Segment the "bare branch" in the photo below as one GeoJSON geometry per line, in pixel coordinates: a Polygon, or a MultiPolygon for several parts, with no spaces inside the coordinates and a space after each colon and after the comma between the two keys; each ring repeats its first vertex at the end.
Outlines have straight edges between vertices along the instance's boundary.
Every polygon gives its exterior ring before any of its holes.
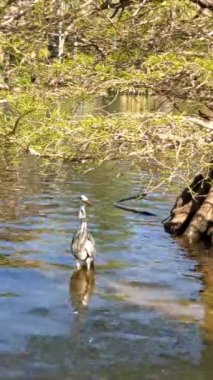
{"type": "Polygon", "coordinates": [[[31,113],[35,111],[35,109],[30,109],[32,110],[29,110],[24,113],[17,118],[14,125],[13,129],[8,133],[7,132],[7,136],[10,136],[15,134],[19,125],[20,122],[22,118],[31,113]]]}

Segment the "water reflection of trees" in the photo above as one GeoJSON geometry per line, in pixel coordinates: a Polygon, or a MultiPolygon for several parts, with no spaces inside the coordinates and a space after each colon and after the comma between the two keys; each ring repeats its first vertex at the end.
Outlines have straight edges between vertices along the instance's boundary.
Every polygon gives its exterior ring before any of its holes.
{"type": "Polygon", "coordinates": [[[213,367],[212,357],[213,353],[213,248],[205,246],[204,243],[195,244],[194,246],[188,244],[183,238],[178,239],[180,244],[186,251],[189,257],[197,260],[197,266],[196,270],[202,274],[203,289],[202,290],[201,300],[203,301],[204,309],[204,313],[203,328],[204,332],[203,347],[203,352],[202,356],[201,365],[202,370],[206,377],[204,378],[212,379],[213,367]]]}
{"type": "MultiPolygon", "coordinates": [[[[44,161],[27,156],[21,158],[7,157],[0,161],[1,178],[0,179],[0,217],[2,222],[2,226],[0,232],[0,238],[2,242],[18,243],[31,241],[37,238],[41,234],[46,232],[46,224],[45,219],[58,205],[54,199],[53,188],[57,175],[57,171],[54,165],[49,165],[46,171],[44,165],[44,161]],[[39,228],[36,228],[36,224],[39,224],[39,228]]],[[[16,253],[18,247],[16,246],[16,253]]]]}
{"type": "Polygon", "coordinates": [[[43,192],[45,185],[41,186],[42,179],[42,175],[38,175],[39,170],[39,166],[34,159],[27,157],[29,159],[23,158],[22,161],[15,164],[9,160],[6,166],[4,162],[0,162],[1,177],[0,182],[0,196],[1,200],[0,205],[0,216],[2,220],[7,221],[19,220],[20,218],[35,215],[44,215],[43,205],[35,202],[31,202],[26,203],[26,198],[37,196],[43,192]]]}
{"type": "Polygon", "coordinates": [[[127,239],[132,234],[127,220],[129,215],[117,209],[113,206],[113,202],[122,197],[132,193],[133,189],[133,179],[134,171],[132,174],[128,163],[117,163],[111,162],[109,163],[105,163],[91,172],[87,173],[85,177],[86,181],[82,183],[82,189],[87,194],[94,204],[88,211],[88,221],[90,225],[97,225],[99,231],[98,236],[101,243],[105,241],[109,244],[114,241],[123,238],[127,239]]]}
{"type": "Polygon", "coordinates": [[[54,270],[69,270],[70,266],[64,264],[48,263],[43,262],[45,261],[37,260],[32,260],[23,258],[19,258],[18,255],[12,255],[12,256],[1,254],[0,257],[0,267],[19,268],[30,268],[39,269],[45,271],[50,271],[50,272],[54,270]]]}
{"type": "MultiPolygon", "coordinates": [[[[117,96],[113,102],[109,102],[109,105],[104,107],[104,111],[105,110],[111,113],[116,112],[123,112],[140,113],[158,111],[167,112],[171,111],[173,106],[168,100],[168,99],[162,96],[161,97],[149,96],[140,96],[142,95],[131,96],[124,94],[117,96]]],[[[105,103],[106,105],[106,100],[105,103]]]]}
{"type": "MultiPolygon", "coordinates": [[[[133,183],[139,185],[140,181],[138,177],[133,179],[134,173],[131,173],[131,168],[129,163],[108,162],[93,170],[82,174],[78,172],[79,169],[74,165],[58,163],[50,163],[35,157],[25,156],[19,162],[9,159],[6,164],[4,161],[0,162],[1,175],[0,186],[0,216],[3,221],[19,221],[28,217],[47,217],[53,212],[57,206],[61,205],[66,212],[66,208],[73,209],[74,216],[77,224],[76,212],[78,205],[78,201],[76,195],[80,193],[85,193],[94,201],[94,205],[88,212],[88,220],[90,225],[93,230],[98,227],[100,241],[104,241],[107,233],[107,241],[110,243],[117,239],[130,236],[131,232],[127,223],[125,223],[125,219],[128,218],[128,214],[118,210],[113,207],[113,202],[122,197],[132,193],[133,183]]],[[[30,239],[30,235],[35,233],[32,228],[32,232],[23,232],[23,238],[30,239]]],[[[12,239],[18,239],[14,232],[12,239]]],[[[11,229],[8,233],[12,234],[11,229]]]]}
{"type": "Polygon", "coordinates": [[[179,238],[178,241],[181,246],[186,250],[188,256],[193,259],[197,260],[197,265],[196,270],[202,274],[203,287],[202,292],[201,298],[203,302],[204,306],[204,326],[205,340],[213,343],[213,248],[207,246],[202,243],[193,245],[189,245],[187,241],[183,238],[179,238]]]}

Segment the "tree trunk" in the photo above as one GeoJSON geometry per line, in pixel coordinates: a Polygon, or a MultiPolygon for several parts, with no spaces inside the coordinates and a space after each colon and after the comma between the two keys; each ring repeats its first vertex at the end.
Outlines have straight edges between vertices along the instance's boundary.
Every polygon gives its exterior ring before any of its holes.
{"type": "Polygon", "coordinates": [[[213,187],[211,183],[213,179],[213,169],[210,169],[206,176],[200,175],[196,176],[187,189],[186,187],[177,199],[171,211],[171,214],[169,218],[163,222],[165,230],[174,235],[179,235],[183,234],[192,242],[198,241],[204,238],[209,240],[212,245],[213,243],[213,187]]]}
{"type": "Polygon", "coordinates": [[[59,2],[58,9],[58,13],[57,11],[59,18],[60,16],[61,21],[59,23],[58,43],[58,59],[59,63],[61,63],[63,54],[64,54],[64,50],[65,36],[63,30],[63,19],[64,15],[65,5],[63,0],[60,0],[59,2]]]}
{"type": "Polygon", "coordinates": [[[207,233],[211,234],[212,226],[210,227],[211,224],[213,224],[213,188],[211,188],[208,194],[203,202],[201,206],[192,219],[190,223],[185,232],[185,234],[189,239],[191,241],[199,241],[203,234],[207,233]]]}

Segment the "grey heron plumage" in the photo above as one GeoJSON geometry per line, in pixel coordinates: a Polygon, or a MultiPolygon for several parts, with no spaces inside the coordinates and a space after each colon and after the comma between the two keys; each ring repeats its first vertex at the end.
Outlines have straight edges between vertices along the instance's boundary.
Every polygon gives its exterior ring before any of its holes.
{"type": "Polygon", "coordinates": [[[77,269],[80,269],[84,262],[89,270],[92,262],[93,262],[95,253],[95,242],[92,235],[88,230],[87,226],[86,213],[86,206],[92,204],[85,195],[81,195],[80,198],[81,203],[80,205],[79,212],[78,217],[79,215],[80,223],[79,228],[73,237],[71,244],[71,249],[72,253],[77,260],[77,269]]]}

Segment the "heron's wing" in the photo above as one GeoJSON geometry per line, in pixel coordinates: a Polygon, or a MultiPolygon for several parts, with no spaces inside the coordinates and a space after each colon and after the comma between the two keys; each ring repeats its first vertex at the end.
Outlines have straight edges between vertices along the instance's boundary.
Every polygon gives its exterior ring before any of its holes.
{"type": "Polygon", "coordinates": [[[74,235],[71,243],[71,247],[74,255],[75,255],[81,251],[83,250],[87,237],[87,233],[82,233],[81,231],[77,231],[74,235]]]}
{"type": "Polygon", "coordinates": [[[89,231],[87,234],[87,238],[93,245],[95,248],[95,242],[93,237],[91,233],[89,231]]]}
{"type": "Polygon", "coordinates": [[[93,237],[89,231],[87,234],[87,239],[85,244],[85,248],[88,254],[88,256],[93,257],[95,253],[95,242],[93,237]]]}
{"type": "Polygon", "coordinates": [[[95,253],[95,242],[93,236],[89,233],[91,232],[86,231],[83,234],[81,231],[77,231],[73,237],[71,244],[71,247],[73,255],[77,258],[81,260],[86,260],[87,257],[93,257],[95,253]]]}

